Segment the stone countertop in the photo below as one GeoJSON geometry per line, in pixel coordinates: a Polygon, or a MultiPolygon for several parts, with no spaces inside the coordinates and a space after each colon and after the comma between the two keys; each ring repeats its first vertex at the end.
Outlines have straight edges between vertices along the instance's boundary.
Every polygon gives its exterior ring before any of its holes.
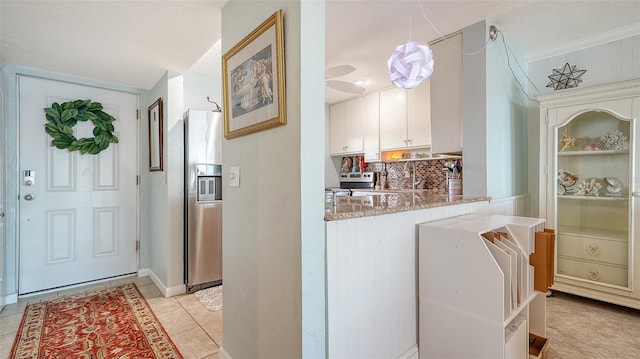
{"type": "Polygon", "coordinates": [[[434,193],[428,190],[391,190],[379,191],[371,190],[367,191],[357,190],[361,193],[365,192],[370,192],[371,194],[348,197],[337,197],[337,203],[334,205],[330,203],[325,203],[325,221],[329,221],[372,216],[422,209],[476,202],[490,200],[490,197],[469,197],[458,195],[453,195],[434,193]]]}

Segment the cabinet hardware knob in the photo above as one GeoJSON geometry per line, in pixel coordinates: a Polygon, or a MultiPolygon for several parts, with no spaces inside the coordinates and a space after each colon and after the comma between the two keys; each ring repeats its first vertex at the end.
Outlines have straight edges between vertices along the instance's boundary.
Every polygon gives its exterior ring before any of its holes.
{"type": "Polygon", "coordinates": [[[590,255],[596,256],[595,255],[599,254],[599,246],[593,243],[589,244],[587,251],[590,255]]]}
{"type": "Polygon", "coordinates": [[[590,279],[595,281],[600,279],[600,275],[597,269],[592,269],[594,268],[590,269],[589,268],[588,276],[590,279]]]}

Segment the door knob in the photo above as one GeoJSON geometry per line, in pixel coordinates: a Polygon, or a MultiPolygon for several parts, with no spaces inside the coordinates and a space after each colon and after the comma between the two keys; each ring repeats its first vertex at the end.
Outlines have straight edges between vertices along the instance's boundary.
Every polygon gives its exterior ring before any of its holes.
{"type": "Polygon", "coordinates": [[[632,192],[632,195],[635,197],[640,197],[640,191],[636,191],[632,192]]]}
{"type": "Polygon", "coordinates": [[[29,193],[30,194],[26,194],[23,198],[28,201],[32,201],[35,197],[34,195],[29,193]]]}

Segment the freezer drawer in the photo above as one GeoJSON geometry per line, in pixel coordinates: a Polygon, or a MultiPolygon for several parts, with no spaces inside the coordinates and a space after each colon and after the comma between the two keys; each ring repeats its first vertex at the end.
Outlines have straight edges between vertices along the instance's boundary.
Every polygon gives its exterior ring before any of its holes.
{"type": "Polygon", "coordinates": [[[192,292],[207,287],[221,283],[222,279],[222,202],[216,202],[214,203],[189,203],[189,209],[188,234],[185,251],[187,256],[186,267],[186,276],[187,292],[192,292]]]}

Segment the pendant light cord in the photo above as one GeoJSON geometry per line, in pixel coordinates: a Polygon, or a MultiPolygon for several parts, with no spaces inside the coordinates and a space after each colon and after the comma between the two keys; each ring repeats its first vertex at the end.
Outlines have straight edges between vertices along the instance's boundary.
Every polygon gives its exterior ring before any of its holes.
{"type": "MultiPolygon", "coordinates": [[[[507,63],[512,75],[519,87],[521,91],[529,100],[538,103],[540,102],[537,99],[530,97],[519,80],[516,76],[514,71],[511,65],[509,53],[511,51],[513,56],[513,51],[508,47],[504,38],[504,35],[501,30],[497,30],[497,32],[501,37],[507,59],[507,63]]],[[[533,86],[539,95],[540,91],[535,84],[534,84],[520,65],[516,59],[515,61],[518,67],[527,79],[529,83],[533,86]]]]}
{"type": "Polygon", "coordinates": [[[410,29],[409,40],[412,41],[412,0],[410,0],[409,3],[410,3],[409,16],[409,21],[410,29]]]}
{"type": "Polygon", "coordinates": [[[440,32],[431,21],[428,17],[421,3],[419,2],[420,9],[423,16],[432,28],[440,37],[445,43],[456,50],[465,55],[473,56],[485,50],[490,40],[488,37],[483,47],[473,52],[469,53],[465,52],[461,49],[452,44],[447,38],[447,37],[440,32]]]}
{"type": "MultiPolygon", "coordinates": [[[[473,56],[485,50],[492,39],[488,37],[484,45],[479,49],[473,52],[468,53],[457,47],[450,42],[447,37],[438,30],[427,16],[421,2],[419,4],[422,14],[432,28],[446,44],[455,49],[464,55],[473,56]]],[[[536,99],[531,97],[525,90],[523,86],[517,77],[512,67],[509,52],[511,52],[514,57],[513,52],[506,43],[502,30],[497,29],[497,35],[501,35],[502,42],[505,50],[505,54],[507,58],[507,63],[513,77],[522,93],[531,101],[538,103],[540,102],[536,99]]],[[[520,65],[517,60],[514,59],[518,67],[539,95],[540,91],[535,84],[534,84],[520,65]]]]}

